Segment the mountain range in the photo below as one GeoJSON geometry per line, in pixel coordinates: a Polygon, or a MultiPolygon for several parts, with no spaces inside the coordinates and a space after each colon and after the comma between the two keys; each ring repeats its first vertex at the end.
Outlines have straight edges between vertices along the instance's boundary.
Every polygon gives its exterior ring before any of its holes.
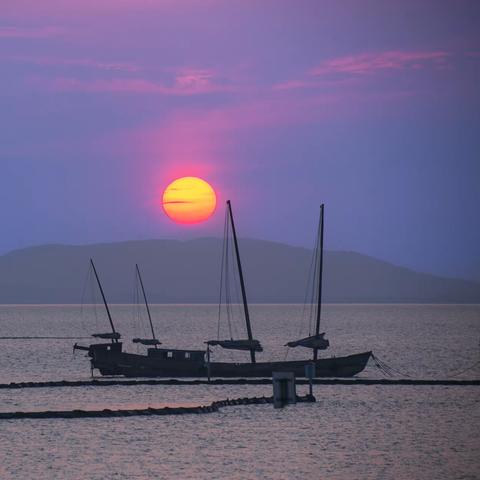
{"type": "MultiPolygon", "coordinates": [[[[70,245],[46,245],[13,251],[0,257],[0,304],[61,304],[90,302],[83,296],[90,258],[94,259],[109,303],[132,303],[133,297],[135,263],[139,263],[150,303],[217,303],[219,298],[222,239],[202,238],[187,241],[169,240],[145,240],[76,246],[70,245]]],[[[324,301],[344,303],[480,303],[480,283],[421,273],[358,253],[345,251],[326,251],[324,273],[324,301]]],[[[308,273],[312,257],[312,250],[263,240],[239,239],[249,302],[254,303],[303,303],[306,297],[308,273]]]]}

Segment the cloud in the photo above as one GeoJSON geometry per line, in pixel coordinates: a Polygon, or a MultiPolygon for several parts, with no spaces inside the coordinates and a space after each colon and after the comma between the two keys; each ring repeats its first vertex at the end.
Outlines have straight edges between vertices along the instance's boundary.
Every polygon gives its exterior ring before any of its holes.
{"type": "Polygon", "coordinates": [[[274,85],[275,90],[286,90],[338,85],[342,82],[347,83],[362,77],[371,76],[384,72],[395,71],[417,70],[432,67],[440,69],[446,68],[449,63],[450,53],[443,51],[404,51],[397,50],[380,52],[360,54],[340,57],[324,61],[307,72],[302,78],[290,80],[274,85]]]}
{"type": "MultiPolygon", "coordinates": [[[[139,11],[146,12],[162,12],[180,8],[178,0],[88,0],[76,1],[54,0],[15,0],[4,6],[7,13],[11,16],[15,15],[24,17],[29,16],[36,17],[44,15],[59,15],[66,16],[77,15],[75,16],[83,15],[89,18],[93,15],[105,12],[117,14],[123,12],[139,11]]],[[[219,2],[215,0],[182,0],[183,8],[197,6],[200,8],[207,8],[211,5],[219,2]]]]}
{"type": "MultiPolygon", "coordinates": [[[[243,99],[227,105],[220,105],[206,109],[202,108],[193,109],[185,108],[175,110],[156,124],[142,127],[128,133],[124,132],[120,135],[129,146],[135,145],[145,158],[159,159],[165,168],[179,164],[191,168],[223,168],[231,155],[224,154],[237,144],[239,138],[256,134],[264,135],[267,130],[277,127],[282,127],[307,123],[323,118],[330,118],[338,113],[339,109],[331,107],[341,101],[341,97],[321,96],[302,98],[293,98],[281,95],[268,95],[266,91],[264,96],[260,95],[243,99]]],[[[185,172],[175,172],[174,176],[185,172]]],[[[118,139],[112,143],[118,144],[118,139]]]]}
{"type": "Polygon", "coordinates": [[[34,39],[47,38],[59,36],[65,34],[65,30],[60,27],[49,26],[37,27],[30,27],[8,26],[0,26],[0,38],[15,38],[34,39]]]}
{"type": "MultiPolygon", "coordinates": [[[[139,77],[121,77],[111,78],[83,79],[73,76],[49,78],[36,77],[30,78],[32,82],[53,91],[66,92],[77,92],[123,94],[150,94],[172,96],[186,96],[238,91],[240,87],[217,75],[213,70],[186,68],[174,70],[170,69],[159,72],[163,80],[150,79],[139,77]]],[[[86,66],[114,71],[121,71],[130,73],[140,71],[140,68],[129,64],[96,62],[91,60],[65,60],[63,64],[86,66]]]]}
{"type": "Polygon", "coordinates": [[[121,62],[104,62],[92,59],[82,58],[73,59],[49,57],[25,56],[15,55],[17,56],[12,56],[4,57],[6,60],[44,66],[72,66],[116,72],[127,72],[132,73],[140,71],[140,68],[134,64],[121,62]]]}
{"type": "Polygon", "coordinates": [[[187,69],[182,69],[175,74],[175,83],[174,88],[178,91],[196,91],[200,92],[211,89],[215,82],[215,75],[212,71],[203,69],[193,69],[185,68],[187,69]]]}
{"type": "Polygon", "coordinates": [[[212,84],[184,83],[176,84],[172,86],[168,86],[159,82],[152,81],[141,78],[100,79],[96,80],[88,81],[70,77],[60,77],[47,82],[53,90],[68,92],[76,92],[104,93],[119,94],[123,93],[136,94],[151,94],[181,96],[196,95],[222,92],[231,91],[231,87],[212,84]]]}
{"type": "Polygon", "coordinates": [[[319,76],[334,74],[339,74],[364,75],[386,70],[397,70],[409,68],[421,68],[433,64],[439,66],[444,66],[449,56],[448,52],[440,51],[387,51],[376,53],[366,53],[357,55],[341,57],[324,62],[310,71],[310,75],[319,76]]]}

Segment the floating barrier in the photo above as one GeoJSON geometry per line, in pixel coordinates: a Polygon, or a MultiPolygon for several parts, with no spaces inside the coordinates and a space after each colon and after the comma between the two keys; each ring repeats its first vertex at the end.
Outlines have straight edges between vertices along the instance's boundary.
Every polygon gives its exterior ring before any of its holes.
{"type": "MultiPolygon", "coordinates": [[[[205,385],[271,385],[273,381],[269,378],[247,379],[242,378],[238,379],[212,379],[211,381],[198,379],[190,380],[169,379],[157,380],[153,379],[135,380],[116,380],[118,379],[68,381],[26,382],[0,384],[0,389],[6,389],[68,387],[89,387],[128,386],[151,385],[180,386],[205,385]]],[[[415,385],[438,386],[480,386],[480,380],[448,380],[420,379],[365,379],[361,378],[353,379],[341,379],[337,378],[321,379],[312,379],[313,384],[318,385],[415,385]]],[[[309,381],[305,379],[296,379],[296,385],[308,385],[309,381]]]]}
{"type": "MultiPolygon", "coordinates": [[[[89,418],[103,418],[118,417],[176,415],[191,414],[201,414],[218,412],[220,408],[230,406],[260,404],[269,404],[273,403],[273,397],[244,397],[246,398],[230,399],[215,401],[208,405],[189,407],[172,407],[154,408],[123,410],[122,409],[116,410],[105,409],[101,410],[85,410],[51,411],[19,412],[6,412],[0,413],[0,420],[33,419],[66,419],[89,418]]],[[[316,402],[315,396],[310,395],[296,397],[297,403],[304,402],[316,402]]]]}
{"type": "Polygon", "coordinates": [[[91,336],[72,337],[70,336],[0,336],[0,340],[70,340],[87,339],[91,339],[91,336]]]}

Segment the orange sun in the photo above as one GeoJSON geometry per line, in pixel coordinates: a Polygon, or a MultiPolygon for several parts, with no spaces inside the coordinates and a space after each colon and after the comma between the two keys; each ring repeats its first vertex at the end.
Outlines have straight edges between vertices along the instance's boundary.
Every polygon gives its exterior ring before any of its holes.
{"type": "Polygon", "coordinates": [[[214,212],[216,205],[216,194],[212,187],[205,181],[196,177],[182,177],[174,181],[167,186],[163,194],[162,205],[165,212],[169,218],[178,223],[189,224],[202,222],[208,219],[214,212]]]}

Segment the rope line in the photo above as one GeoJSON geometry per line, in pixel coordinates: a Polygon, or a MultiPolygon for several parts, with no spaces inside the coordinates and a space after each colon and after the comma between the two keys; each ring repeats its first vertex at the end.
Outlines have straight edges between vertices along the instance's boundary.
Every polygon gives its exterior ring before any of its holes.
{"type": "Polygon", "coordinates": [[[382,360],[380,359],[372,353],[371,356],[372,360],[373,360],[375,365],[381,372],[385,374],[385,376],[392,377],[396,374],[409,378],[413,378],[408,373],[395,369],[382,360]]]}
{"type": "MultiPolygon", "coordinates": [[[[79,418],[97,418],[141,416],[162,415],[197,414],[218,412],[220,408],[231,406],[259,404],[270,404],[274,402],[273,397],[249,397],[244,398],[218,400],[213,402],[209,405],[204,405],[189,407],[171,407],[135,409],[123,409],[113,410],[109,409],[97,410],[80,410],[58,411],[14,412],[0,412],[0,420],[31,419],[60,418],[64,419],[79,418]]],[[[296,402],[316,402],[314,395],[306,395],[304,396],[296,396],[296,402]]]]}
{"type": "MultiPolygon", "coordinates": [[[[272,378],[264,378],[212,379],[210,382],[205,379],[192,379],[188,380],[178,379],[170,379],[120,380],[113,377],[107,378],[101,380],[95,379],[91,380],[30,382],[24,382],[0,384],[0,390],[8,389],[51,388],[101,387],[122,386],[136,386],[140,385],[161,386],[230,385],[272,385],[272,378]]],[[[431,386],[480,386],[480,379],[473,380],[461,379],[454,380],[448,379],[378,379],[356,378],[315,378],[311,381],[316,385],[416,385],[420,386],[424,385],[431,386]]],[[[301,378],[296,378],[295,383],[298,385],[309,385],[309,380],[301,378]]]]}
{"type": "MultiPolygon", "coordinates": [[[[447,376],[447,378],[451,378],[456,377],[466,372],[471,370],[480,365],[480,360],[478,361],[469,367],[466,368],[455,373],[453,373],[447,376]]],[[[455,371],[456,370],[452,371],[455,372],[455,371]]]]}
{"type": "Polygon", "coordinates": [[[88,336],[2,336],[1,335],[0,340],[33,340],[56,339],[66,339],[70,340],[81,339],[89,339],[92,337],[88,336]]]}

